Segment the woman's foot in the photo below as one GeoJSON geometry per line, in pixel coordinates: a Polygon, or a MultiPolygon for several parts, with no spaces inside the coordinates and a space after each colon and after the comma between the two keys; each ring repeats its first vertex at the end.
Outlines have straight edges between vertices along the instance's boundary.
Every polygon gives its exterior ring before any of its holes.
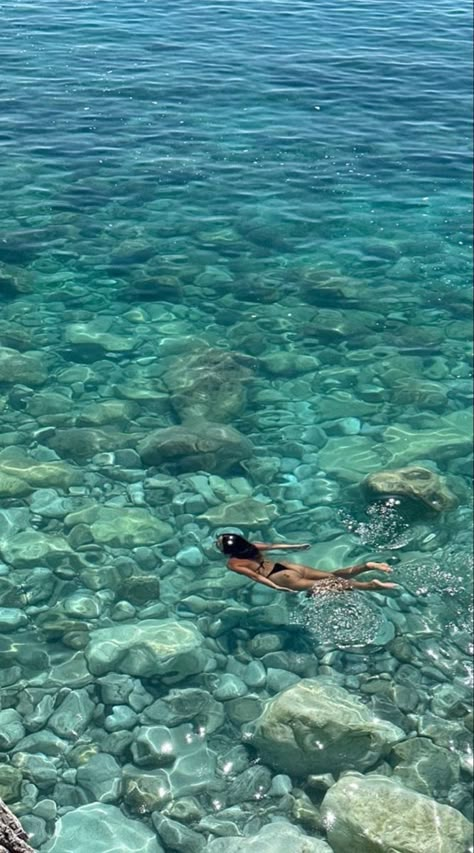
{"type": "Polygon", "coordinates": [[[392,568],[386,563],[372,562],[367,562],[365,565],[367,570],[375,570],[383,572],[388,573],[392,572],[392,568]]]}
{"type": "Polygon", "coordinates": [[[389,589],[398,588],[399,585],[395,583],[391,582],[385,582],[377,580],[373,580],[372,583],[376,586],[380,588],[384,588],[389,589]]]}

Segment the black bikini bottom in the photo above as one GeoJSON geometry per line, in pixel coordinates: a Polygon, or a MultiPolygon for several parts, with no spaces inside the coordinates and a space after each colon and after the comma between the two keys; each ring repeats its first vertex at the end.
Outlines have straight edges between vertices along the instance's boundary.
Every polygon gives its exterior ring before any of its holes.
{"type": "Polygon", "coordinates": [[[278,563],[275,563],[269,575],[267,576],[269,577],[274,574],[283,571],[287,571],[288,567],[282,564],[277,562],[278,563]]]}

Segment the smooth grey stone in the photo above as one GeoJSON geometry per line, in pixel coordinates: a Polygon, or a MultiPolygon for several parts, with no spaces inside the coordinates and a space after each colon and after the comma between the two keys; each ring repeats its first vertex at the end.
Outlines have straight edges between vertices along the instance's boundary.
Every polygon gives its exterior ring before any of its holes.
{"type": "Polygon", "coordinates": [[[58,770],[59,762],[57,758],[39,754],[17,753],[13,756],[12,763],[21,770],[25,778],[34,783],[40,790],[49,788],[56,783],[58,776],[58,770]]]}
{"type": "Polygon", "coordinates": [[[206,839],[201,834],[196,832],[183,824],[173,820],[156,811],[152,813],[152,821],[163,844],[171,850],[181,853],[199,853],[205,849],[207,845],[206,839]]]}
{"type": "Polygon", "coordinates": [[[261,799],[270,789],[272,782],[272,777],[270,771],[265,767],[253,765],[249,767],[235,778],[229,785],[227,789],[227,800],[228,804],[232,804],[261,799]]]}
{"type": "Polygon", "coordinates": [[[57,813],[57,808],[56,804],[54,800],[49,798],[45,798],[38,801],[32,809],[32,813],[42,818],[47,821],[51,821],[56,819],[57,813]]]}
{"type": "Polygon", "coordinates": [[[163,849],[157,840],[155,833],[141,822],[126,817],[118,807],[108,804],[91,803],[74,809],[61,817],[56,825],[54,835],[44,848],[41,853],[92,853],[115,853],[163,853],[163,849]]]}
{"type": "Polygon", "coordinates": [[[64,755],[70,744],[58,737],[47,729],[42,729],[41,731],[28,735],[18,742],[14,750],[16,752],[30,752],[34,754],[40,752],[46,755],[59,756],[64,755]]]}
{"type": "Polygon", "coordinates": [[[264,761],[279,771],[298,776],[342,771],[352,767],[367,769],[374,766],[382,756],[388,753],[392,745],[405,737],[402,729],[378,718],[358,699],[329,679],[319,677],[314,679],[303,679],[268,700],[260,717],[248,726],[252,745],[264,761]]]}
{"type": "Polygon", "coordinates": [[[385,851],[395,850],[399,853],[434,853],[466,853],[472,842],[472,824],[459,812],[449,806],[443,805],[384,776],[374,773],[365,776],[352,772],[344,774],[329,790],[322,803],[322,818],[333,853],[366,853],[370,848],[385,851]]]}
{"type": "Polygon", "coordinates": [[[270,789],[269,788],[268,795],[275,797],[280,797],[290,793],[293,787],[292,781],[290,777],[284,774],[278,774],[273,777],[270,789]]]}
{"type": "Polygon", "coordinates": [[[266,685],[268,690],[272,692],[278,692],[285,689],[300,680],[299,676],[286,670],[273,668],[267,668],[267,676],[266,685]]]}
{"type": "Polygon", "coordinates": [[[60,496],[54,489],[46,488],[38,489],[31,495],[29,502],[31,512],[46,518],[63,518],[74,509],[74,501],[60,496]]]}
{"type": "Polygon", "coordinates": [[[264,688],[266,681],[266,669],[260,661],[251,661],[245,668],[243,672],[242,677],[249,688],[264,688]]]}
{"type": "Polygon", "coordinates": [[[49,719],[49,726],[58,736],[74,739],[81,735],[85,730],[92,719],[95,709],[95,704],[90,698],[87,690],[83,688],[74,691],[68,694],[59,707],[49,719]]]}
{"type": "Polygon", "coordinates": [[[177,754],[172,731],[164,726],[144,726],[134,731],[134,739],[131,749],[134,762],[137,766],[143,766],[160,767],[172,765],[177,758],[177,754]]]}
{"type": "Polygon", "coordinates": [[[84,652],[91,672],[95,675],[102,675],[112,671],[117,671],[134,676],[145,677],[159,676],[167,683],[181,680],[204,669],[208,656],[203,648],[203,636],[192,624],[170,620],[149,620],[131,625],[121,624],[93,631],[90,636],[90,641],[84,652]]]}
{"type": "Polygon", "coordinates": [[[233,700],[227,701],[225,707],[226,713],[228,717],[234,724],[238,726],[256,719],[261,714],[263,706],[262,700],[256,695],[249,694],[249,695],[233,700]]]}
{"type": "Polygon", "coordinates": [[[21,771],[17,768],[9,764],[4,764],[0,763],[0,790],[2,799],[7,803],[15,802],[18,801],[22,787],[23,777],[21,771]]]}
{"type": "Polygon", "coordinates": [[[419,694],[415,688],[411,686],[402,684],[395,684],[393,692],[394,694],[394,700],[399,709],[403,712],[408,714],[414,712],[418,705],[420,700],[419,694]]]}
{"type": "Polygon", "coordinates": [[[97,682],[100,686],[100,694],[102,702],[108,705],[128,704],[128,699],[133,689],[135,681],[131,676],[112,672],[97,679],[97,682]]]}
{"type": "Polygon", "coordinates": [[[204,558],[200,549],[194,546],[189,546],[179,551],[176,556],[177,562],[181,565],[188,568],[199,568],[203,563],[204,558]]]}
{"type": "Polygon", "coordinates": [[[464,717],[467,713],[472,702],[472,690],[464,690],[459,686],[453,684],[449,684],[434,688],[431,700],[431,710],[435,715],[452,719],[464,717]]]}
{"type": "Polygon", "coordinates": [[[249,643],[249,649],[251,654],[256,657],[261,658],[267,653],[279,651],[283,645],[282,639],[276,634],[268,632],[269,633],[264,633],[256,634],[249,643]]]}
{"type": "Polygon", "coordinates": [[[174,688],[163,699],[159,699],[146,707],[141,716],[141,721],[145,723],[151,722],[158,723],[171,727],[177,726],[192,720],[194,724],[205,729],[208,734],[212,733],[223,725],[225,717],[222,704],[216,701],[207,691],[197,688],[186,688],[180,689],[174,688]]]}
{"type": "Polygon", "coordinates": [[[214,698],[219,701],[225,701],[242,697],[249,691],[244,681],[237,676],[229,673],[224,673],[214,691],[214,698]]]}
{"type": "Polygon", "coordinates": [[[218,838],[208,843],[206,853],[331,853],[331,849],[325,841],[308,836],[298,827],[284,819],[277,819],[261,827],[256,834],[248,836],[237,835],[218,838]]]}
{"type": "Polygon", "coordinates": [[[9,750],[19,742],[25,736],[25,729],[20,714],[15,710],[10,708],[0,711],[0,751],[4,752],[9,750]]]}
{"type": "Polygon", "coordinates": [[[239,744],[233,747],[228,751],[218,757],[218,767],[223,775],[231,777],[235,776],[241,773],[250,766],[249,756],[245,747],[239,744]]]}
{"type": "Polygon", "coordinates": [[[78,591],[72,595],[65,598],[62,604],[64,611],[67,615],[81,619],[92,619],[96,618],[101,614],[102,606],[100,599],[88,591],[78,591]]]}
{"type": "Polygon", "coordinates": [[[450,788],[459,781],[460,765],[458,756],[450,750],[435,745],[427,738],[416,737],[395,745],[392,751],[393,758],[397,763],[393,772],[393,776],[406,786],[426,795],[438,800],[446,800],[450,788]]]}
{"type": "Polygon", "coordinates": [[[0,607],[0,632],[5,632],[14,631],[27,624],[28,620],[23,611],[17,608],[11,607],[0,607]]]}
{"type": "Polygon", "coordinates": [[[78,767],[77,772],[77,783],[94,797],[97,801],[107,803],[113,803],[119,799],[121,792],[121,767],[112,755],[105,753],[97,753],[91,757],[87,763],[78,767]]]}
{"type": "Polygon", "coordinates": [[[21,824],[23,829],[28,835],[28,843],[31,847],[33,844],[35,848],[39,848],[48,838],[48,834],[46,828],[46,823],[44,819],[33,814],[28,814],[21,817],[21,824]]]}
{"type": "Polygon", "coordinates": [[[114,732],[126,729],[131,729],[138,724],[138,715],[129,707],[125,705],[112,706],[112,712],[105,718],[104,725],[107,732],[114,732]]]}
{"type": "Polygon", "coordinates": [[[74,775],[74,782],[69,784],[66,780],[58,782],[55,786],[52,795],[58,806],[58,808],[65,807],[75,808],[85,804],[89,798],[83,790],[75,784],[75,773],[74,775]]]}

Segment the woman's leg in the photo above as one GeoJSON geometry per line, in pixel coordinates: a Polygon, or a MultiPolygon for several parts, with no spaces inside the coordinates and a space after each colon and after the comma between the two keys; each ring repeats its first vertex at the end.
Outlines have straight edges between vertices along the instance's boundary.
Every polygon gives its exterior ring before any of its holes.
{"type": "Polygon", "coordinates": [[[351,588],[358,589],[370,590],[379,589],[390,589],[397,588],[398,584],[390,582],[385,582],[377,580],[373,580],[364,582],[363,581],[350,581],[351,588]]]}
{"type": "Polygon", "coordinates": [[[385,563],[371,562],[367,562],[350,567],[343,568],[334,572],[335,575],[345,578],[349,578],[354,577],[364,572],[374,570],[389,573],[392,571],[391,567],[385,563]]]}
{"type": "MultiPolygon", "coordinates": [[[[285,560],[284,565],[290,570],[297,573],[300,577],[309,580],[314,581],[326,579],[333,576],[335,573],[331,572],[327,572],[303,565],[299,564],[290,563],[285,560]]],[[[279,576],[279,572],[271,578],[274,580],[279,576]]]]}

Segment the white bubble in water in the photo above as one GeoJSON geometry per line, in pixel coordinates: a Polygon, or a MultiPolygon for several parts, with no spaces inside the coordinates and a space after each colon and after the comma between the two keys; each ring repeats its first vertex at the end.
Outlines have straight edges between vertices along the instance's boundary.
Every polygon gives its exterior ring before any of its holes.
{"type": "Polygon", "coordinates": [[[360,593],[356,591],[337,592],[326,590],[315,595],[301,599],[294,615],[294,622],[303,626],[315,642],[322,643],[330,643],[341,648],[366,646],[375,642],[383,624],[383,615],[377,606],[370,602],[360,593]]]}

